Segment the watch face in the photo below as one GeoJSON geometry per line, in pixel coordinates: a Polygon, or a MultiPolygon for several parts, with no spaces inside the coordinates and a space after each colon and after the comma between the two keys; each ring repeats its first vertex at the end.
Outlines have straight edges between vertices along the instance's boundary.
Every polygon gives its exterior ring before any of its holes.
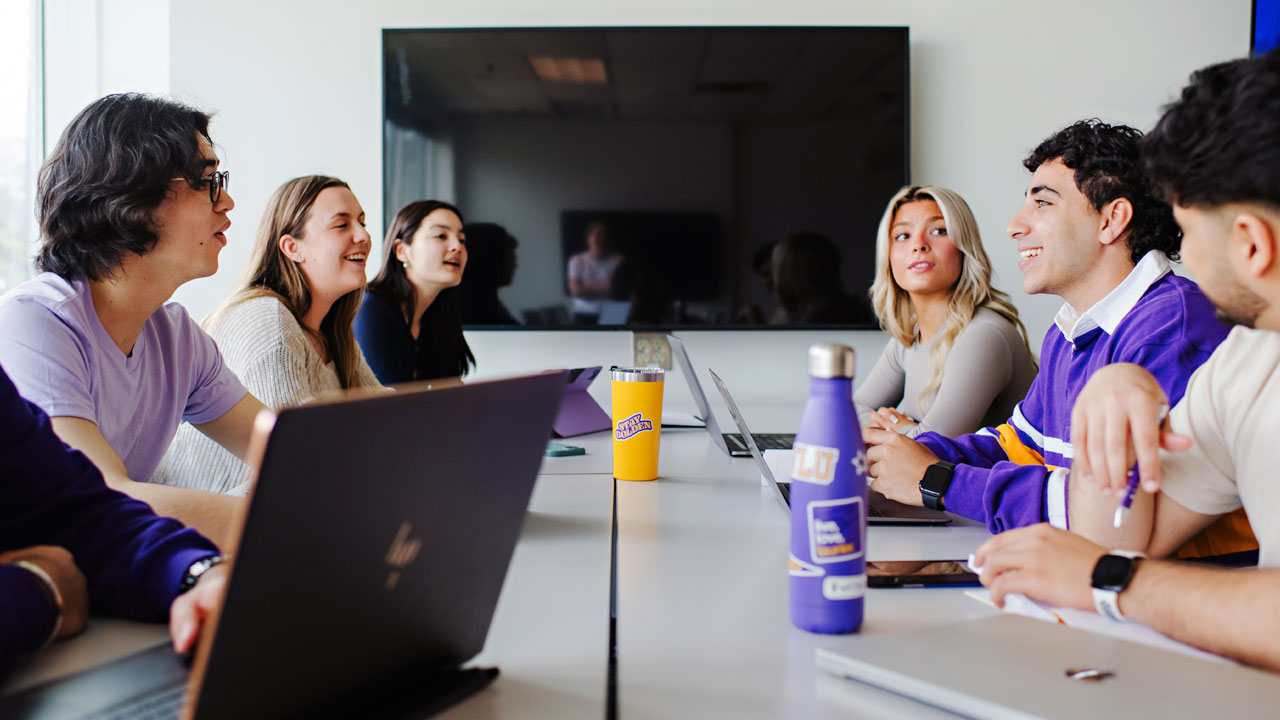
{"type": "Polygon", "coordinates": [[[1115,555],[1104,555],[1099,560],[1094,570],[1092,578],[1092,586],[1096,588],[1120,591],[1126,588],[1134,571],[1134,559],[1115,555]]]}

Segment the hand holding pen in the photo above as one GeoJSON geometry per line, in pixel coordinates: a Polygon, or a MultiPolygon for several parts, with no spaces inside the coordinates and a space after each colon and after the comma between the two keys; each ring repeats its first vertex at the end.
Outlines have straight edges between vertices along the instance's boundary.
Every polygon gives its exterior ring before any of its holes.
{"type": "Polygon", "coordinates": [[[1118,363],[1096,370],[1078,397],[1072,413],[1071,442],[1073,453],[1071,472],[1072,480],[1090,483],[1103,493],[1129,498],[1118,515],[1122,519],[1139,484],[1148,493],[1158,492],[1160,480],[1160,450],[1179,451],[1191,447],[1190,438],[1170,432],[1166,422],[1169,406],[1167,397],[1155,378],[1144,368],[1132,364],[1118,363]]]}
{"type": "MultiPolygon", "coordinates": [[[[1113,520],[1113,528],[1120,528],[1129,513],[1140,479],[1140,468],[1135,464],[1129,472],[1129,479],[1122,499],[1116,510],[1113,520]]],[[[1162,404],[1159,409],[1156,425],[1160,432],[1164,433],[1169,411],[1167,404],[1162,404]]]]}

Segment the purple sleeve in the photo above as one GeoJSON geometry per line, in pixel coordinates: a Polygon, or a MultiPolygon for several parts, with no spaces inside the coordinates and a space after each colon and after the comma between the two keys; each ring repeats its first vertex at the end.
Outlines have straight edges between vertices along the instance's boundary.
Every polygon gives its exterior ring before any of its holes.
{"type": "Polygon", "coordinates": [[[96,409],[90,385],[89,350],[82,328],[75,327],[47,307],[31,300],[20,298],[0,305],[0,327],[6,329],[0,335],[0,364],[24,397],[41,407],[48,415],[56,417],[75,417],[97,422],[96,409]]]}
{"type": "Polygon", "coordinates": [[[106,487],[98,470],[86,456],[65,446],[53,432],[48,417],[35,406],[21,398],[5,374],[0,371],[0,427],[7,429],[0,437],[0,545],[0,551],[40,545],[58,545],[70,551],[87,580],[91,607],[96,611],[139,620],[164,620],[186,569],[198,559],[217,553],[216,547],[202,536],[172,519],[156,516],[149,506],[106,487]]]}
{"type": "Polygon", "coordinates": [[[175,360],[189,361],[192,365],[191,382],[183,415],[184,420],[194,425],[218,419],[245,397],[247,391],[232,370],[226,365],[214,340],[192,320],[184,308],[175,302],[165,306],[176,338],[175,360]]]}
{"type": "Polygon", "coordinates": [[[956,464],[954,475],[943,500],[945,510],[968,518],[984,522],[993,533],[1044,521],[1044,491],[1049,469],[1043,465],[1024,465],[1010,461],[995,434],[996,430],[988,428],[983,433],[963,435],[953,440],[934,433],[926,433],[916,438],[942,460],[956,464]]]}
{"type": "Polygon", "coordinates": [[[40,579],[26,569],[12,565],[0,565],[0,682],[6,677],[14,665],[18,656],[34,649],[47,638],[52,630],[56,615],[56,609],[49,599],[40,579]]]}

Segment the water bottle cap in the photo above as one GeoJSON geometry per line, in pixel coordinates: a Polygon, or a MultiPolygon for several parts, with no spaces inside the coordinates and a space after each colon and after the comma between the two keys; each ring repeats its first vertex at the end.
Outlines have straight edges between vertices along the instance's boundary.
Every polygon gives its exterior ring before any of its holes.
{"type": "Polygon", "coordinates": [[[814,343],[809,350],[808,372],[811,378],[854,378],[855,358],[853,349],[845,345],[834,343],[814,343]]]}

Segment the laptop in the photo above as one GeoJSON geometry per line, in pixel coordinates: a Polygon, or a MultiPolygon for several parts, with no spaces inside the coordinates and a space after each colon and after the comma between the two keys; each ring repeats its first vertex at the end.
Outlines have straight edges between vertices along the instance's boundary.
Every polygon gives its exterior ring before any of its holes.
{"type": "Polygon", "coordinates": [[[189,673],[167,644],[0,699],[0,717],[153,717],[217,718],[350,717],[425,717],[487,686],[498,670],[461,667],[482,649],[562,395],[567,374],[558,372],[435,390],[407,390],[308,405],[259,415],[252,444],[258,475],[221,611],[206,624],[189,673]]]}
{"type": "Polygon", "coordinates": [[[1280,688],[1280,676],[1239,665],[1210,661],[1049,622],[1005,613],[982,619],[900,633],[851,637],[836,650],[817,649],[816,662],[822,670],[960,715],[1003,720],[1038,718],[1088,718],[1107,719],[1158,718],[1275,717],[1280,688]]]}
{"type": "MultiPolygon", "coordinates": [[[[732,457],[749,457],[752,451],[740,433],[721,433],[683,342],[672,334],[667,336],[673,354],[680,366],[701,417],[705,419],[705,426],[714,444],[732,457]]],[[[753,436],[756,446],[765,449],[791,449],[795,434],[760,433],[753,436]]]]}
{"type": "MultiPolygon", "coordinates": [[[[884,525],[923,525],[932,526],[949,524],[953,519],[944,512],[908,505],[894,501],[868,488],[867,524],[884,525]]],[[[761,451],[751,439],[755,437],[750,431],[742,414],[738,409],[727,387],[717,374],[709,370],[712,379],[723,398],[734,421],[742,434],[748,441],[750,455],[755,459],[762,475],[776,491],[786,507],[790,508],[790,482],[778,482],[761,451]]]]}

